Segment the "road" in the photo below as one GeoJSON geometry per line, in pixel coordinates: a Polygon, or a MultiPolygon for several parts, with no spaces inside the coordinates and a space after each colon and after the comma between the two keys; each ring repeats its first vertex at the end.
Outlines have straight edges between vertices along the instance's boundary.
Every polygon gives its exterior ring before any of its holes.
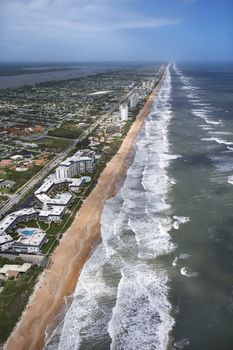
{"type": "Polygon", "coordinates": [[[14,194],[6,201],[4,205],[0,210],[0,217],[7,213],[9,211],[22,200],[26,197],[27,193],[31,190],[59,165],[58,164],[66,158],[70,153],[76,149],[77,145],[85,139],[91,132],[117,109],[122,102],[129,98],[133,91],[135,86],[131,91],[118,102],[113,105],[97,122],[92,125],[87,129],[65,149],[51,161],[41,170],[25,184],[14,194]]]}

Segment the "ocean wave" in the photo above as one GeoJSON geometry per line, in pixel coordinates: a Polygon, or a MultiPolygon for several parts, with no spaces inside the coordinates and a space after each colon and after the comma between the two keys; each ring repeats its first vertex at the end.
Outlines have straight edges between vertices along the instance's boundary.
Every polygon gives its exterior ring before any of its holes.
{"type": "Polygon", "coordinates": [[[221,120],[216,121],[208,119],[207,117],[206,120],[205,118],[206,123],[214,125],[222,125],[223,124],[221,120]]]}
{"type": "Polygon", "coordinates": [[[175,349],[183,349],[190,345],[190,341],[186,338],[184,338],[182,339],[175,342],[174,342],[173,346],[174,344],[175,349]]]}
{"type": "Polygon", "coordinates": [[[173,224],[173,228],[177,230],[178,230],[181,224],[184,224],[190,221],[190,218],[189,217],[181,216],[173,216],[174,221],[175,220],[173,224]]]}
{"type": "Polygon", "coordinates": [[[184,253],[180,254],[177,258],[176,256],[172,263],[173,266],[177,266],[178,265],[178,261],[180,260],[184,260],[189,258],[191,255],[186,253],[184,253]]]}
{"type": "Polygon", "coordinates": [[[207,138],[201,138],[201,140],[206,141],[213,141],[219,144],[229,145],[233,145],[233,142],[229,141],[219,138],[213,137],[214,136],[207,138]]]}
{"type": "Polygon", "coordinates": [[[198,126],[203,130],[208,131],[212,131],[213,129],[214,128],[208,125],[204,125],[202,124],[198,126]]]}
{"type": "Polygon", "coordinates": [[[196,277],[200,274],[198,272],[194,272],[191,268],[187,267],[182,267],[180,273],[181,271],[181,275],[183,275],[187,277],[196,277]]]}
{"type": "Polygon", "coordinates": [[[171,309],[171,305],[168,301],[167,297],[168,289],[168,278],[165,272],[158,269],[151,269],[146,265],[137,267],[133,273],[125,268],[122,272],[122,278],[118,287],[117,302],[113,310],[113,315],[108,327],[108,330],[112,340],[111,346],[111,350],[125,349],[130,350],[140,349],[142,350],[161,349],[166,349],[169,339],[169,330],[174,326],[174,320],[170,315],[171,309]]]}
{"type": "Polygon", "coordinates": [[[228,183],[233,184],[233,175],[232,175],[228,177],[228,183]]]}

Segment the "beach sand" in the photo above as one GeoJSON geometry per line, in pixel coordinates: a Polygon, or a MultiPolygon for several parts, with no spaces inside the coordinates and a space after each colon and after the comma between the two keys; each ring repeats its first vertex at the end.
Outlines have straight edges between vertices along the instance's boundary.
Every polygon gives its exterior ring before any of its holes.
{"type": "Polygon", "coordinates": [[[80,209],[77,213],[73,223],[63,236],[58,247],[55,250],[51,258],[52,262],[50,268],[41,275],[38,283],[20,320],[10,336],[3,350],[35,350],[44,349],[45,333],[47,326],[56,324],[58,314],[64,304],[64,298],[72,294],[77,284],[78,278],[82,268],[89,256],[100,239],[100,220],[105,201],[116,194],[125,176],[134,151],[134,146],[136,138],[143,126],[145,117],[149,114],[154,99],[161,85],[157,85],[131,127],[118,152],[107,165],[101,175],[95,188],[85,201],[80,209]]]}

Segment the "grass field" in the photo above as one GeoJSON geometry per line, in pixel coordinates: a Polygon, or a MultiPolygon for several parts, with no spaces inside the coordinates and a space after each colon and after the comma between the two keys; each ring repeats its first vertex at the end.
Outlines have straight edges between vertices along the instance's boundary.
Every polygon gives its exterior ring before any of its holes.
{"type": "Polygon", "coordinates": [[[15,181],[16,183],[16,184],[13,189],[12,187],[12,191],[14,194],[14,191],[23,185],[28,181],[38,172],[42,169],[42,166],[34,166],[32,167],[26,171],[16,172],[18,171],[11,170],[7,170],[6,175],[7,179],[10,180],[15,181]]]}
{"type": "Polygon", "coordinates": [[[42,150],[53,151],[53,150],[57,152],[62,150],[69,146],[71,142],[71,141],[64,139],[60,139],[49,137],[44,137],[40,139],[35,141],[40,147],[42,150]]]}
{"type": "Polygon", "coordinates": [[[65,122],[60,127],[53,130],[48,131],[48,135],[57,137],[70,139],[74,139],[78,138],[81,134],[83,130],[75,126],[75,123],[71,122],[65,122]]]}

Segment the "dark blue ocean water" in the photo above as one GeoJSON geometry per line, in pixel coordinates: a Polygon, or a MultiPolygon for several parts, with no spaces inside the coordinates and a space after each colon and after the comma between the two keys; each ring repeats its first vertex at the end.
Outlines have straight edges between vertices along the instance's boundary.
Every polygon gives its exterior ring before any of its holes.
{"type": "Polygon", "coordinates": [[[174,253],[174,257],[182,257],[182,254],[187,254],[187,259],[176,258],[175,269],[170,271],[171,282],[170,286],[173,304],[176,305],[175,324],[172,332],[176,341],[186,338],[190,344],[184,348],[191,349],[228,350],[233,349],[233,186],[230,182],[233,174],[233,66],[229,64],[225,65],[211,65],[181,66],[176,70],[172,70],[173,87],[172,92],[173,104],[173,117],[169,129],[169,139],[171,151],[183,155],[169,166],[169,174],[175,178],[176,182],[172,189],[170,198],[173,211],[177,215],[181,214],[190,218],[190,222],[180,226],[179,230],[171,232],[172,238],[177,247],[174,253]]]}
{"type": "Polygon", "coordinates": [[[231,65],[200,65],[170,65],[166,78],[135,146],[135,155],[122,188],[117,195],[106,203],[101,221],[102,241],[86,264],[63,319],[48,341],[45,349],[118,350],[153,350],[158,349],[233,350],[233,70],[231,65]]]}

